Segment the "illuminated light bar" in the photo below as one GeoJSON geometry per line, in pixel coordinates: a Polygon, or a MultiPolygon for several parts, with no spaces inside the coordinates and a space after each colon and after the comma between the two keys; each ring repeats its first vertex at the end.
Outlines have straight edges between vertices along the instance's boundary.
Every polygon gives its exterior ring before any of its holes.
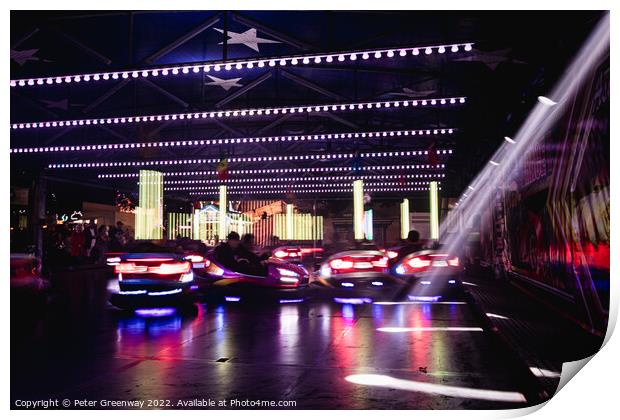
{"type": "Polygon", "coordinates": [[[320,112],[351,111],[386,108],[414,107],[413,108],[445,105],[450,104],[462,104],[466,102],[466,97],[446,97],[442,98],[436,98],[409,100],[381,101],[328,104],[302,105],[282,107],[223,110],[184,113],[135,116],[123,116],[89,119],[54,121],[10,123],[12,129],[21,129],[99,125],[114,125],[147,122],[154,122],[199,119],[234,118],[260,116],[267,116],[285,114],[320,112]]]}
{"type": "MultiPolygon", "coordinates": [[[[265,185],[264,183],[260,185],[231,185],[227,187],[232,190],[243,189],[282,189],[287,188],[291,189],[302,188],[320,188],[324,187],[337,188],[345,188],[351,185],[348,183],[333,183],[327,184],[323,183],[313,184],[303,184],[283,185],[279,183],[275,185],[265,185]]],[[[417,185],[430,186],[430,181],[422,181],[420,182],[412,182],[405,184],[398,182],[390,182],[370,183],[365,185],[371,188],[376,187],[398,186],[409,187],[412,185],[417,185]]],[[[214,185],[210,186],[199,187],[195,186],[181,187],[165,187],[164,191],[183,191],[196,190],[196,188],[202,188],[206,191],[212,190],[216,191],[218,187],[214,185]]],[[[266,179],[264,182],[268,182],[266,179]]]]}
{"type": "Polygon", "coordinates": [[[163,235],[163,176],[160,172],[148,170],[140,170],[139,205],[136,209],[135,220],[136,225],[135,230],[135,239],[162,239],[163,235]]]}
{"type": "Polygon", "coordinates": [[[427,55],[434,53],[443,54],[448,52],[456,53],[462,50],[468,52],[472,50],[474,43],[461,43],[412,47],[389,48],[303,55],[295,55],[256,59],[250,59],[198,62],[138,69],[131,69],[108,72],[78,74],[19,79],[10,79],[10,87],[42,86],[46,85],[78,83],[85,84],[108,80],[156,78],[170,76],[186,76],[191,74],[236,70],[271,67],[276,67],[328,63],[350,61],[356,61],[359,56],[362,60],[413,56],[419,56],[421,50],[427,55]]]}
{"type": "MultiPolygon", "coordinates": [[[[356,179],[373,180],[399,179],[404,178],[420,178],[422,174],[415,174],[395,175],[378,175],[350,176],[302,177],[266,178],[240,178],[223,181],[215,179],[201,179],[179,180],[166,180],[163,184],[172,185],[195,184],[220,184],[224,183],[228,184],[244,183],[242,184],[253,183],[281,183],[327,181],[351,181],[356,179]]],[[[419,181],[406,181],[398,184],[419,185],[427,185],[431,180],[419,181]]],[[[439,178],[443,178],[446,174],[437,174],[432,177],[439,178]]],[[[235,188],[235,185],[229,185],[230,188],[235,188]]]]}
{"type": "Polygon", "coordinates": [[[141,149],[148,148],[193,147],[227,144],[245,144],[275,142],[290,142],[309,141],[384,138],[397,138],[401,137],[439,135],[453,134],[456,129],[452,128],[435,128],[431,129],[403,130],[370,132],[357,132],[303,135],[297,135],[237,138],[157,141],[146,142],[76,145],[37,147],[22,147],[10,149],[10,153],[16,154],[37,153],[86,152],[90,151],[113,150],[141,149]]]}
{"type": "Polygon", "coordinates": [[[337,303],[346,304],[351,304],[355,305],[360,304],[372,303],[372,299],[368,298],[344,298],[336,297],[332,299],[337,303]]]}
{"type": "Polygon", "coordinates": [[[381,327],[376,329],[377,331],[386,332],[433,332],[437,331],[458,332],[483,332],[483,329],[479,327],[381,327]]]}
{"type": "MultiPolygon", "coordinates": [[[[145,161],[111,162],[54,163],[48,165],[48,169],[65,169],[88,168],[111,167],[138,167],[155,166],[178,165],[211,164],[219,162],[220,158],[206,158],[204,159],[186,159],[164,160],[145,161]]],[[[288,161],[306,161],[336,159],[350,159],[355,157],[355,153],[330,153],[326,154],[293,155],[279,156],[268,156],[228,158],[228,163],[242,163],[265,162],[288,161]]],[[[386,157],[390,158],[395,157],[402,157],[423,156],[428,155],[428,150],[412,151],[369,152],[360,153],[360,157],[368,157],[377,158],[386,157]]],[[[450,149],[440,149],[435,152],[439,155],[448,155],[454,152],[450,149]]]]}
{"type": "MultiPolygon", "coordinates": [[[[230,191],[228,195],[272,194],[306,193],[351,193],[352,188],[333,188],[311,189],[299,189],[293,190],[284,188],[279,190],[252,190],[230,191]]],[[[429,189],[424,187],[402,188],[388,187],[386,188],[366,188],[365,191],[372,192],[411,192],[428,191],[429,189]]],[[[191,191],[187,194],[194,195],[212,195],[217,193],[217,190],[199,190],[197,191],[191,191]]]]}
{"type": "Polygon", "coordinates": [[[430,184],[430,239],[435,240],[439,240],[439,214],[438,191],[438,185],[436,181],[431,181],[430,184]]]}
{"type": "Polygon", "coordinates": [[[219,234],[219,240],[223,241],[225,237],[227,237],[228,232],[227,215],[227,211],[228,207],[227,202],[227,185],[221,185],[218,187],[219,191],[219,210],[218,214],[219,222],[218,224],[219,228],[218,232],[219,234]]]}
{"type": "Polygon", "coordinates": [[[410,229],[410,219],[409,200],[405,198],[400,205],[401,230],[401,239],[407,239],[410,229]]]}
{"type": "MultiPolygon", "coordinates": [[[[236,175],[257,174],[292,173],[319,172],[351,172],[355,168],[348,166],[340,166],[336,167],[318,167],[296,168],[279,168],[230,170],[227,173],[236,175]]],[[[430,170],[445,169],[445,164],[428,165],[422,164],[411,164],[409,165],[386,165],[364,166],[364,170],[373,171],[388,171],[418,169],[425,169],[430,170]]],[[[180,171],[176,172],[165,172],[162,174],[166,177],[195,176],[201,176],[216,175],[218,171],[180,171]]],[[[138,176],[137,172],[127,173],[99,174],[97,178],[134,178],[138,176]]],[[[415,174],[410,176],[417,178],[445,177],[445,174],[415,174]]],[[[351,177],[350,179],[364,178],[369,175],[361,175],[358,177],[351,177]]],[[[238,180],[227,180],[227,182],[243,182],[238,180]]],[[[388,176],[396,176],[394,175],[385,175],[388,176]]],[[[218,179],[217,183],[221,183],[218,179]]]]}

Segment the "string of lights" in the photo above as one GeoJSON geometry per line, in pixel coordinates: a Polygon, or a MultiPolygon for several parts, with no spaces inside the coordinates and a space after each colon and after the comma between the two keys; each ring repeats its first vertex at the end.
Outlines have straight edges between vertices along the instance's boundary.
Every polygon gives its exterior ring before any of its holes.
{"type": "MultiPolygon", "coordinates": [[[[297,194],[308,193],[349,193],[352,191],[352,187],[348,188],[332,188],[310,189],[285,189],[285,188],[277,190],[258,190],[230,191],[229,195],[238,194],[236,195],[265,194],[288,194],[293,193],[297,194]]],[[[364,187],[364,192],[402,192],[425,191],[429,191],[429,187],[403,187],[397,188],[393,187],[377,188],[368,188],[364,187]]],[[[209,191],[198,190],[194,191],[191,191],[187,194],[194,195],[215,195],[220,194],[218,190],[209,191]]]]}
{"type": "Polygon", "coordinates": [[[292,65],[290,66],[327,63],[355,62],[359,56],[362,60],[414,56],[419,56],[423,51],[424,55],[452,53],[457,53],[462,50],[468,52],[472,50],[474,43],[459,43],[385,49],[372,49],[355,51],[302,55],[292,55],[266,58],[200,62],[198,63],[171,65],[129,70],[124,70],[108,72],[86,73],[56,76],[47,76],[34,78],[14,79],[10,80],[10,87],[41,86],[59,84],[86,84],[90,82],[94,82],[110,80],[163,77],[170,76],[184,76],[192,74],[213,72],[260,68],[292,65]]]}
{"type": "MultiPolygon", "coordinates": [[[[188,159],[166,160],[142,161],[114,162],[91,162],[69,163],[53,163],[48,165],[48,169],[71,169],[84,168],[117,167],[132,166],[136,167],[199,164],[211,164],[219,162],[220,158],[206,158],[204,159],[188,159]]],[[[236,157],[227,158],[228,163],[242,163],[263,162],[286,161],[304,161],[321,160],[350,159],[356,157],[356,153],[331,153],[327,154],[290,155],[280,156],[236,157]]],[[[428,150],[417,150],[412,151],[369,152],[359,153],[359,157],[363,158],[398,157],[405,157],[424,156],[429,154],[428,150]]],[[[452,149],[439,149],[435,151],[437,155],[443,155],[452,154],[452,149]]]]}
{"type": "MultiPolygon", "coordinates": [[[[426,174],[401,174],[395,175],[383,174],[381,175],[335,176],[315,177],[295,177],[273,178],[242,178],[221,180],[219,179],[201,179],[179,180],[165,180],[164,184],[172,185],[191,184],[212,184],[216,185],[242,183],[283,183],[307,181],[350,181],[358,179],[379,179],[383,180],[388,179],[400,179],[419,178],[426,174]]],[[[408,183],[419,185],[427,184],[429,180],[425,181],[407,181],[408,183]]],[[[444,178],[445,174],[432,175],[433,180],[440,178],[444,178]]]]}
{"type": "Polygon", "coordinates": [[[160,121],[199,119],[232,118],[299,113],[348,111],[355,111],[369,109],[410,107],[425,107],[452,104],[462,104],[466,102],[466,97],[445,97],[441,98],[434,98],[411,100],[378,101],[315,105],[301,105],[281,107],[222,110],[214,111],[134,116],[124,116],[88,119],[34,122],[10,123],[12,129],[17,130],[39,128],[99,125],[112,125],[160,121]]]}
{"type": "MultiPolygon", "coordinates": [[[[427,164],[409,164],[405,165],[377,165],[363,166],[363,168],[355,168],[351,166],[333,167],[315,167],[293,168],[273,168],[253,169],[229,170],[228,173],[232,175],[276,174],[281,173],[317,173],[364,171],[397,171],[415,169],[430,170],[445,169],[445,164],[437,164],[433,165],[427,164]]],[[[217,175],[217,171],[213,170],[211,171],[188,171],[166,172],[162,173],[165,177],[194,176],[200,176],[217,175]]],[[[129,173],[118,173],[98,174],[98,178],[102,179],[119,178],[136,178],[139,176],[138,172],[131,172],[129,173]]],[[[415,174],[414,177],[431,177],[436,176],[435,174],[415,174]]]]}
{"type": "Polygon", "coordinates": [[[423,129],[365,132],[331,133],[329,134],[297,135],[259,137],[228,138],[222,139],[176,140],[149,142],[77,145],[34,147],[22,147],[9,149],[11,154],[47,153],[52,153],[84,151],[117,150],[152,148],[187,147],[196,147],[212,145],[281,142],[360,139],[421,136],[454,134],[454,128],[423,129]]]}
{"type": "MultiPolygon", "coordinates": [[[[344,188],[350,186],[352,183],[335,183],[327,185],[319,183],[313,184],[298,184],[286,185],[286,187],[291,189],[331,187],[337,188],[341,187],[344,188]]],[[[369,183],[364,186],[371,188],[376,187],[424,185],[428,186],[430,182],[391,182],[369,183]]],[[[231,190],[244,189],[282,189],[284,185],[280,184],[275,185],[229,185],[227,188],[231,190]]],[[[187,187],[165,187],[164,191],[191,191],[196,189],[196,186],[191,186],[187,187]]],[[[200,187],[207,191],[219,191],[219,185],[210,186],[200,187]]]]}

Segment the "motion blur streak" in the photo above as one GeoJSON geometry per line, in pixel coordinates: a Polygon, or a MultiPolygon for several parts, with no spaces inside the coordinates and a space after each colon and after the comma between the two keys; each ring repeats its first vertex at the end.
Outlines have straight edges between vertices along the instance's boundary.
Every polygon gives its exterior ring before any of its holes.
{"type": "Polygon", "coordinates": [[[486,165],[470,185],[466,195],[462,195],[457,206],[448,214],[441,226],[440,233],[441,242],[445,244],[439,252],[450,254],[454,254],[463,249],[467,234],[465,231],[448,233],[448,228],[460,220],[465,225],[469,225],[475,216],[482,213],[483,209],[492,199],[496,191],[509,176],[517,170],[522,160],[545,136],[563,114],[563,110],[571,103],[570,99],[576,95],[579,89],[609,48],[610,24],[608,12],[601,19],[551,93],[545,96],[546,101],[539,99],[516,135],[512,138],[513,142],[503,142],[490,160],[498,165],[486,165]],[[551,101],[556,103],[552,107],[551,101]]]}
{"type": "Polygon", "coordinates": [[[427,383],[400,379],[391,377],[386,375],[366,374],[357,374],[345,377],[345,380],[356,384],[374,386],[416,392],[421,392],[460,398],[465,398],[492,401],[513,402],[517,403],[522,402],[526,402],[524,395],[518,392],[478,389],[427,383]]]}

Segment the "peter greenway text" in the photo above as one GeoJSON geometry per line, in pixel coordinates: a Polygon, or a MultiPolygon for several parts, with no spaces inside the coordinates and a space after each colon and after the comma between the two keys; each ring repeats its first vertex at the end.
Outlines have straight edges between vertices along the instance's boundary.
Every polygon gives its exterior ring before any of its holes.
{"type": "Polygon", "coordinates": [[[108,409],[118,408],[131,409],[168,408],[172,409],[191,408],[224,408],[238,409],[249,408],[265,409],[278,408],[294,408],[297,406],[296,401],[289,400],[229,399],[197,398],[193,399],[174,400],[168,399],[151,399],[113,400],[103,399],[99,400],[77,399],[66,399],[28,400],[15,400],[13,404],[15,408],[22,409],[52,409],[63,408],[78,409],[82,408],[97,409],[95,408],[108,409]]]}

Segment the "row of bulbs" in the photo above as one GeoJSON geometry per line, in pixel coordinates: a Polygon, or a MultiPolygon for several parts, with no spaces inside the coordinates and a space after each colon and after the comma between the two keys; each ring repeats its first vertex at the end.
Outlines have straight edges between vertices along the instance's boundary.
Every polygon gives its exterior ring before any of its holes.
{"type": "MultiPolygon", "coordinates": [[[[169,160],[147,161],[111,162],[64,163],[54,163],[48,165],[48,169],[87,168],[104,167],[141,166],[168,165],[207,164],[217,163],[221,160],[217,158],[208,158],[206,159],[191,159],[169,160]]],[[[257,162],[315,160],[336,159],[349,159],[357,156],[353,153],[337,153],[333,154],[294,155],[282,156],[269,156],[249,157],[229,158],[228,163],[236,163],[240,162],[245,163],[257,162]]],[[[358,154],[361,157],[390,157],[419,156],[428,155],[428,150],[422,151],[403,151],[381,152],[366,152],[358,154]]],[[[436,151],[437,155],[453,154],[451,149],[441,149],[436,151]]]]}
{"type": "MultiPolygon", "coordinates": [[[[284,185],[279,184],[275,185],[231,185],[227,186],[227,189],[237,190],[238,189],[281,189],[284,185]]],[[[400,182],[383,182],[379,183],[369,183],[364,186],[370,188],[384,186],[394,186],[417,185],[428,185],[430,182],[409,182],[405,184],[400,182]]],[[[320,184],[304,184],[288,185],[289,188],[315,188],[326,187],[327,185],[318,183],[320,184]]],[[[164,191],[183,191],[194,190],[197,186],[192,186],[188,187],[165,187],[164,191]]],[[[330,187],[350,187],[351,183],[335,183],[328,186],[330,187]]],[[[206,190],[213,191],[218,190],[220,186],[210,186],[206,187],[201,187],[206,190]]],[[[160,183],[156,185],[162,185],[160,183]]]]}
{"type": "Polygon", "coordinates": [[[418,56],[422,50],[426,56],[435,53],[443,54],[449,51],[454,53],[459,52],[461,48],[465,51],[471,51],[473,43],[459,43],[457,44],[407,48],[371,50],[353,52],[325,54],[306,56],[302,55],[288,56],[268,59],[240,60],[235,60],[227,62],[214,62],[198,64],[161,67],[148,69],[113,72],[78,74],[73,75],[19,79],[10,80],[10,87],[36,86],[87,82],[105,80],[113,80],[135,78],[141,78],[175,75],[186,75],[194,73],[225,70],[230,72],[233,68],[237,70],[257,68],[304,64],[316,64],[337,62],[354,61],[359,57],[364,60],[372,58],[379,59],[384,57],[392,58],[396,56],[404,57],[408,55],[418,56]]]}
{"type": "Polygon", "coordinates": [[[220,118],[233,118],[251,116],[273,115],[292,113],[340,111],[351,111],[378,108],[430,106],[453,104],[462,104],[466,102],[466,97],[448,97],[417,100],[384,101],[360,102],[341,104],[313,105],[267,108],[244,109],[220,111],[168,114],[127,117],[116,117],[72,120],[56,121],[13,123],[9,126],[15,130],[39,128],[93,125],[120,124],[161,121],[193,119],[220,118]]]}
{"type": "MultiPolygon", "coordinates": [[[[174,180],[166,180],[163,184],[172,184],[176,185],[183,184],[218,184],[216,185],[235,183],[242,183],[244,184],[257,182],[264,183],[282,183],[306,181],[342,181],[362,179],[364,180],[371,179],[391,179],[414,178],[419,178],[421,174],[404,174],[402,175],[371,175],[349,176],[308,177],[269,178],[252,178],[223,180],[213,179],[174,180]]],[[[409,184],[422,185],[426,185],[430,181],[408,181],[409,184]]],[[[437,174],[432,178],[440,178],[445,177],[445,174],[437,174]]]]}
{"type": "MultiPolygon", "coordinates": [[[[250,174],[296,173],[315,172],[350,172],[358,169],[350,166],[345,166],[341,167],[316,167],[294,168],[276,168],[254,169],[230,170],[227,172],[231,175],[250,174]]],[[[437,164],[433,165],[425,164],[409,164],[407,165],[383,165],[365,166],[361,169],[372,171],[408,170],[413,169],[425,169],[429,170],[440,169],[445,169],[445,164],[437,164]]],[[[216,175],[218,171],[192,171],[164,172],[163,176],[167,177],[182,176],[199,176],[216,175]]],[[[132,178],[140,176],[138,172],[132,172],[130,173],[118,173],[98,174],[98,178],[102,179],[117,178],[132,178]]],[[[411,176],[422,178],[436,176],[431,174],[416,174],[411,176]]],[[[442,173],[441,177],[446,177],[442,173]]]]}
{"type": "MultiPolygon", "coordinates": [[[[271,194],[306,193],[350,193],[353,188],[324,188],[322,189],[287,189],[273,190],[231,191],[230,194],[271,194]]],[[[429,191],[429,187],[409,187],[411,188],[403,187],[399,188],[389,187],[383,188],[364,188],[364,192],[394,192],[417,191],[429,191]]],[[[210,191],[196,190],[198,191],[190,191],[189,194],[194,195],[211,195],[220,193],[216,190],[210,191]]],[[[437,190],[441,190],[440,186],[437,190]]]]}
{"type": "Polygon", "coordinates": [[[210,145],[252,143],[277,142],[346,139],[414,136],[454,134],[454,128],[430,129],[395,131],[367,132],[343,133],[312,135],[279,136],[219,139],[187,140],[114,144],[84,145],[75,145],[40,147],[28,147],[14,148],[10,149],[10,153],[16,154],[33,153],[44,153],[86,151],[149,148],[176,147],[188,147],[210,145]]]}

